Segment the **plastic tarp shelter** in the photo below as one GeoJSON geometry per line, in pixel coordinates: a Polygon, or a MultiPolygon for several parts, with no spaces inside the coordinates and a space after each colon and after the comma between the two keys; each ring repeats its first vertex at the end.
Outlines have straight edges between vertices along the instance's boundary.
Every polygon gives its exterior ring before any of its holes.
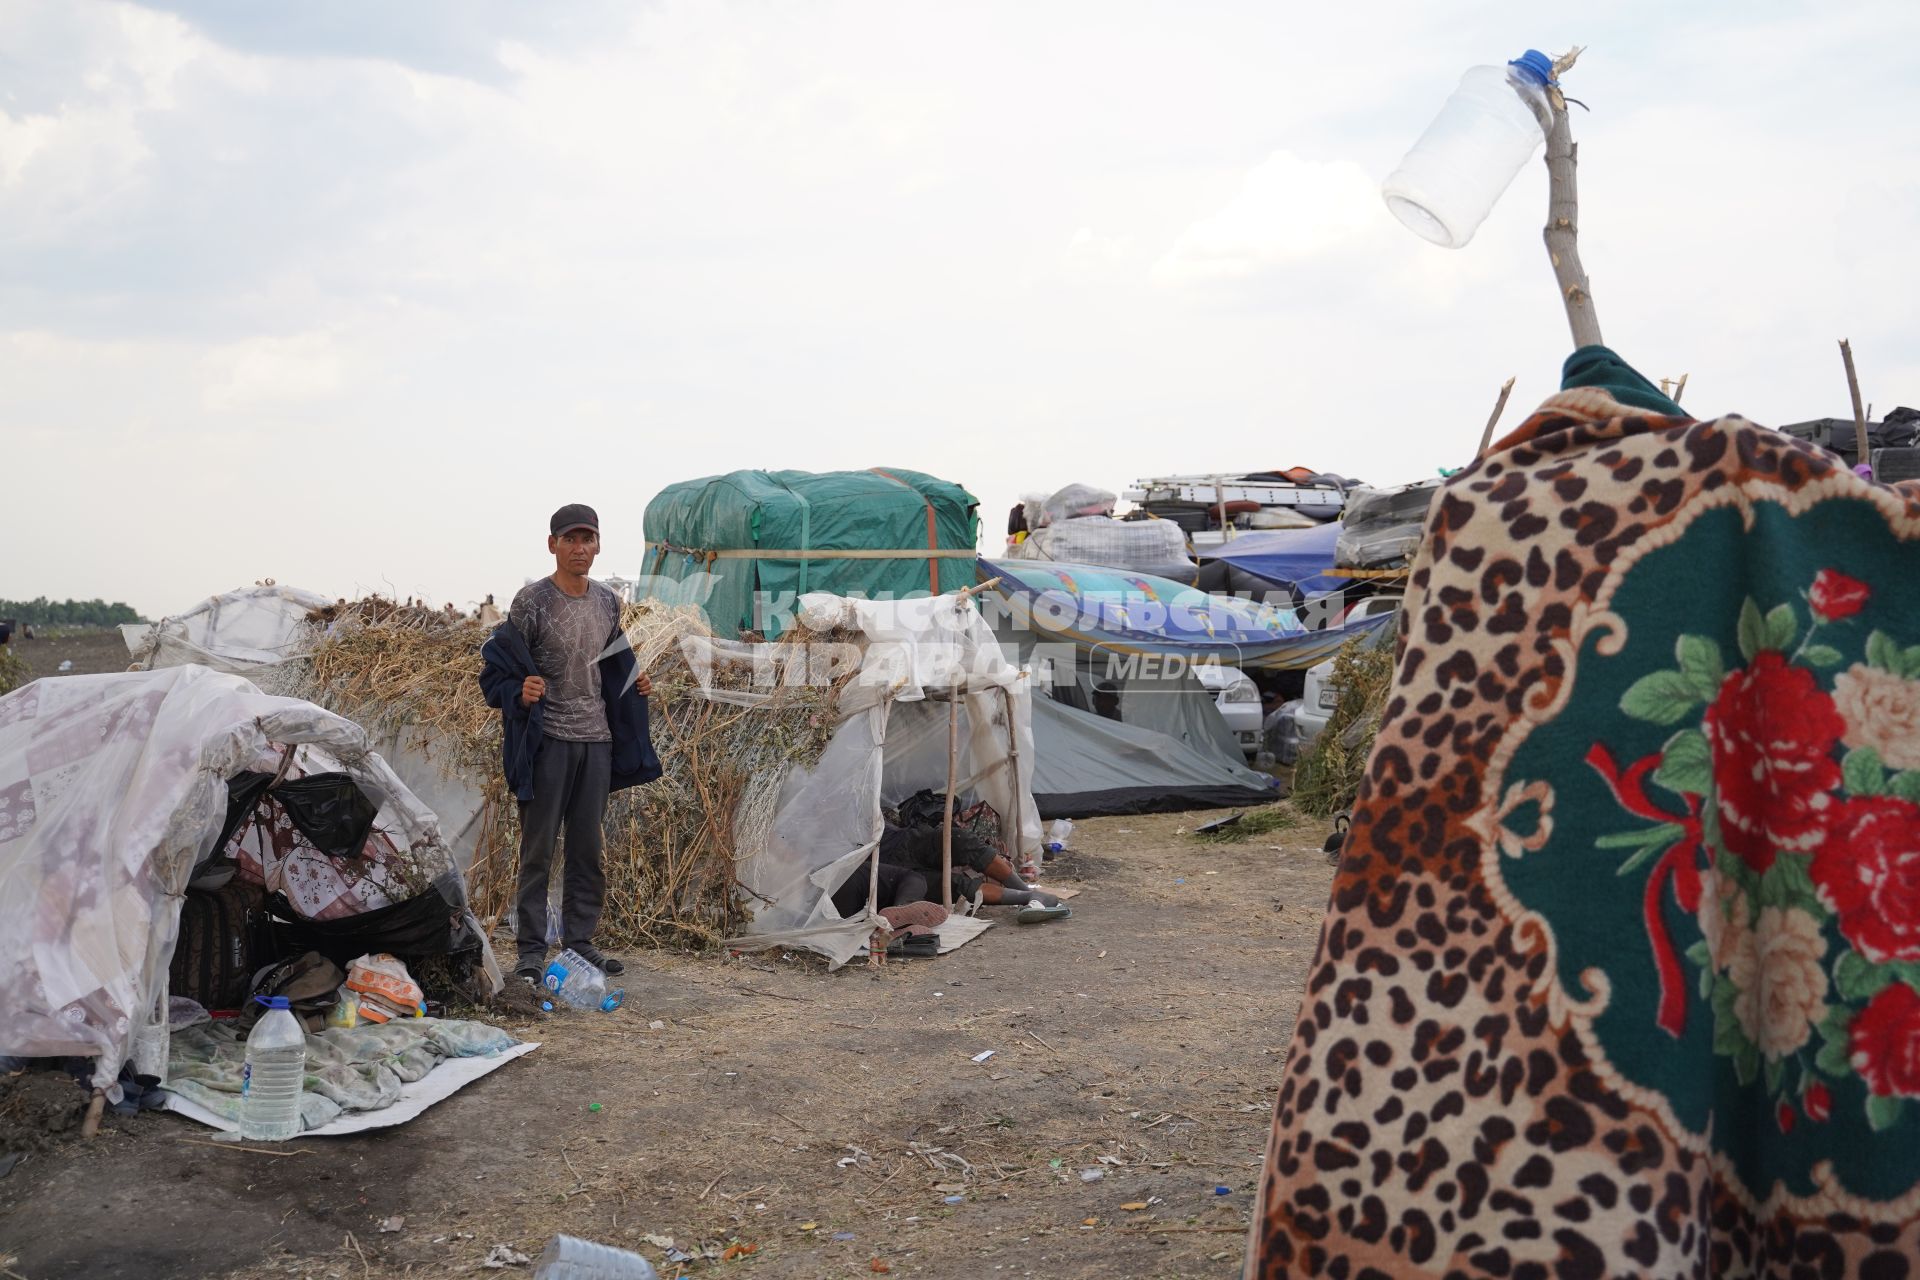
{"type": "MultiPolygon", "coordinates": [[[[327,630],[308,621],[311,611],[335,603],[332,598],[294,586],[259,586],[218,594],[186,611],[126,634],[136,666],[158,670],[192,663],[243,676],[267,693],[295,696],[306,684],[306,660],[327,630]]],[[[414,795],[438,818],[443,837],[463,872],[470,867],[488,817],[484,793],[457,771],[443,767],[437,757],[445,753],[429,731],[414,727],[380,734],[372,744],[414,795]]]]}
{"type": "Polygon", "coordinates": [[[1223,565],[1262,582],[1292,589],[1302,600],[1344,589],[1351,583],[1346,579],[1327,575],[1336,565],[1335,550],[1341,529],[1338,521],[1312,527],[1242,533],[1219,545],[1199,550],[1198,557],[1203,562],[1223,565]]]}
{"type": "Polygon", "coordinates": [[[731,637],[752,630],[776,636],[799,596],[816,593],[877,599],[939,594],[972,584],[977,533],[976,498],[960,486],[902,467],[851,472],[742,471],[671,484],[648,503],[643,520],[647,551],[641,582],[641,595],[704,606],[716,636],[731,637]],[[771,604],[756,611],[756,592],[771,604]]]}
{"type": "MultiPolygon", "coordinates": [[[[733,945],[798,946],[817,951],[839,966],[858,952],[880,920],[870,904],[857,916],[841,917],[830,896],[853,875],[869,874],[885,824],[881,810],[925,788],[944,793],[947,787],[949,698],[957,701],[959,747],[955,788],[960,804],[983,799],[1000,814],[1009,851],[1017,860],[1041,856],[1041,819],[1030,795],[1036,762],[1029,683],[1007,659],[968,597],[952,594],[882,602],[811,593],[798,601],[797,617],[812,632],[851,627],[860,635],[857,670],[839,694],[839,725],[812,769],[793,769],[778,780],[771,820],[757,836],[754,822],[736,820],[736,874],[754,903],[753,918],[733,945]]],[[[681,639],[682,652],[697,675],[721,662],[755,662],[755,646],[723,639],[690,635],[681,639]]],[[[778,694],[742,694],[716,687],[711,696],[753,704],[778,694]]]]}
{"type": "MultiPolygon", "coordinates": [[[[148,671],[40,680],[0,699],[0,1056],[93,1056],[95,1088],[112,1089],[135,1037],[147,1022],[167,981],[184,893],[198,864],[212,852],[226,816],[229,777],[291,746],[310,768],[345,771],[377,807],[376,827],[400,846],[411,867],[464,910],[465,889],[432,815],[370,747],[360,727],[307,702],[263,694],[246,680],[199,664],[148,671]]],[[[480,954],[497,989],[498,973],[484,945],[480,954]]],[[[479,926],[466,911],[467,926],[479,937],[479,926]]]]}
{"type": "Polygon", "coordinates": [[[1001,579],[985,601],[989,609],[1007,616],[1016,631],[1051,636],[1106,654],[1214,661],[1247,669],[1295,670],[1308,668],[1335,655],[1345,642],[1382,624],[1385,618],[1362,619],[1337,628],[1309,630],[1290,609],[1207,593],[1166,579],[1119,572],[1098,566],[981,560],[980,580],[1001,579]]]}

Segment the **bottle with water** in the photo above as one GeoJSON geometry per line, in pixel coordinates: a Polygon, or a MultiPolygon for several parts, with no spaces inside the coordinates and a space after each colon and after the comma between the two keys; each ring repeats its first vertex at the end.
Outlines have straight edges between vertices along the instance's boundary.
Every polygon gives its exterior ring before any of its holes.
{"type": "Polygon", "coordinates": [[[534,1280],[658,1280],[656,1271],[644,1256],[562,1234],[552,1239],[536,1265],[534,1280]]]}
{"type": "Polygon", "coordinates": [[[1073,822],[1068,819],[1058,819],[1051,824],[1046,834],[1046,849],[1048,853],[1058,853],[1064,851],[1073,829],[1073,822]]]}
{"type": "Polygon", "coordinates": [[[247,1040],[241,1102],[240,1132],[243,1139],[257,1141],[281,1141],[297,1136],[301,1130],[301,1096],[304,1084],[306,1049],[304,1032],[289,1008],[287,996],[255,996],[256,1000],[267,1007],[268,1012],[257,1022],[247,1040]]]}
{"type": "Polygon", "coordinates": [[[1542,145],[1552,120],[1547,94],[1553,71],[1553,61],[1538,50],[1530,50],[1504,67],[1470,67],[1445,106],[1382,186],[1386,204],[1405,225],[1430,241],[1452,249],[1465,246],[1516,175],[1542,145]]]}
{"type": "Polygon", "coordinates": [[[575,1008],[592,1009],[610,1013],[624,1002],[624,989],[609,989],[606,974],[571,948],[566,948],[549,964],[543,979],[545,987],[575,1008]]]}

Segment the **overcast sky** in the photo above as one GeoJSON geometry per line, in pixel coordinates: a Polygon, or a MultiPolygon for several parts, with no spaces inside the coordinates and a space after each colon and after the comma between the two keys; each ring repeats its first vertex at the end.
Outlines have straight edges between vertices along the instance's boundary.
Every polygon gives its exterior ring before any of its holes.
{"type": "Polygon", "coordinates": [[[1118,490],[1146,474],[1307,465],[1388,484],[1466,459],[1503,378],[1518,375],[1509,426],[1555,387],[1568,336],[1541,242],[1545,167],[1529,165],[1470,247],[1443,251],[1398,227],[1377,188],[1470,64],[1589,45],[1566,87],[1593,110],[1578,116],[1583,247],[1607,341],[1652,377],[1689,373],[1686,407],[1775,423],[1849,412],[1835,339],[1850,336],[1875,409],[1920,402],[1920,76],[1920,8],[1903,4],[1609,4],[1583,16],[1535,3],[725,3],[473,0],[112,3],[0,0],[0,594],[122,598],[154,618],[263,576],[340,595],[375,589],[467,603],[548,570],[544,521],[557,504],[585,500],[602,512],[605,574],[638,568],[644,504],[664,483],[739,468],[917,467],[977,493],[989,551],[1017,494],[1081,480],[1118,490]]]}

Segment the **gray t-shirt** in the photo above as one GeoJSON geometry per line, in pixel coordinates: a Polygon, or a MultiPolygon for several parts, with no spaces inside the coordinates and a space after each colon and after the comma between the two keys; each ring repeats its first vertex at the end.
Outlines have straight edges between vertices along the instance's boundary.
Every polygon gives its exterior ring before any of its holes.
{"type": "Polygon", "coordinates": [[[599,663],[619,623],[620,603],[610,588],[590,580],[586,595],[576,598],[561,591],[549,577],[522,587],[512,602],[508,618],[530,646],[536,666],[546,682],[544,734],[558,740],[592,742],[611,741],[602,693],[599,663]]]}

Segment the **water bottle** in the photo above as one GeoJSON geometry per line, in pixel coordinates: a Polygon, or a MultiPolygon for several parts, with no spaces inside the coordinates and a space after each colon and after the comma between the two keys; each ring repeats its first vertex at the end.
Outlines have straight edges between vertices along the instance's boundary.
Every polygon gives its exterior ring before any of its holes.
{"type": "Polygon", "coordinates": [[[257,1022],[247,1040],[242,1088],[240,1130],[242,1139],[257,1141],[281,1141],[297,1136],[302,1128],[300,1110],[306,1058],[305,1035],[285,996],[255,996],[269,1011],[257,1022]]]}
{"type": "Polygon", "coordinates": [[[635,1253],[561,1234],[552,1239],[536,1264],[533,1280],[658,1280],[656,1271],[645,1258],[635,1253]]]}
{"type": "Polygon", "coordinates": [[[1046,840],[1046,848],[1049,853],[1058,853],[1064,851],[1067,842],[1070,838],[1073,827],[1072,821],[1068,819],[1058,819],[1051,824],[1048,830],[1046,840]]]}
{"type": "Polygon", "coordinates": [[[611,1012],[624,1002],[624,989],[609,990],[605,974],[571,948],[566,948],[549,964],[543,979],[545,987],[576,1008],[611,1012]]]}
{"type": "Polygon", "coordinates": [[[1445,106],[1382,186],[1387,207],[1409,228],[1434,243],[1455,249],[1466,245],[1515,176],[1541,146],[1552,121],[1547,92],[1553,61],[1540,51],[1530,50],[1504,67],[1470,67],[1445,106]]]}

